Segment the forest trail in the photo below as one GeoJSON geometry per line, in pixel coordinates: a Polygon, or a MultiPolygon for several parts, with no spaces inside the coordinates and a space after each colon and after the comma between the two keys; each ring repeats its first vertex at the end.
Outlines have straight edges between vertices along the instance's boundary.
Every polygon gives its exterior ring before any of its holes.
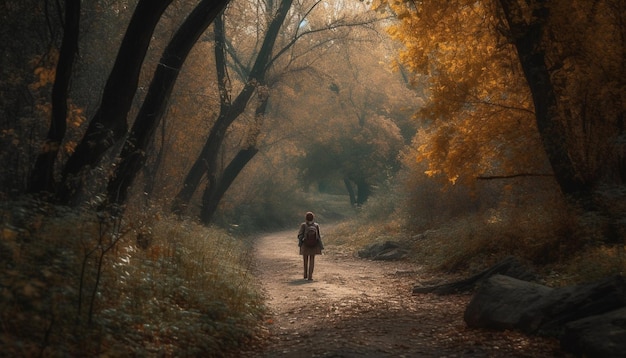
{"type": "Polygon", "coordinates": [[[255,261],[256,275],[266,295],[271,313],[264,325],[266,337],[261,347],[251,344],[243,355],[249,357],[549,357],[566,357],[560,352],[557,341],[525,336],[514,332],[492,332],[467,328],[463,320],[463,311],[472,296],[466,295],[438,296],[434,295],[411,295],[411,289],[417,282],[427,280],[419,266],[403,262],[385,262],[364,260],[342,251],[326,239],[324,255],[317,256],[313,281],[304,281],[302,275],[302,258],[298,254],[296,230],[268,234],[255,241],[255,261]]]}

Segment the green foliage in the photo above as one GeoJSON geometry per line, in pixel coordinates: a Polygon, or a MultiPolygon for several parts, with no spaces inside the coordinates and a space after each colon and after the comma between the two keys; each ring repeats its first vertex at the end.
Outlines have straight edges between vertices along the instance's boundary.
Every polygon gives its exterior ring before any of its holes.
{"type": "Polygon", "coordinates": [[[247,245],[221,231],[154,215],[130,218],[119,227],[105,215],[86,212],[79,213],[62,208],[44,205],[38,202],[27,201],[2,203],[2,236],[0,242],[0,264],[8,269],[1,273],[0,318],[4,325],[0,337],[4,353],[17,356],[47,355],[51,356],[134,355],[198,356],[227,355],[252,336],[258,321],[264,310],[261,298],[251,280],[249,250],[247,245]],[[92,317],[88,309],[91,298],[95,297],[92,317]],[[114,244],[110,250],[98,255],[110,243],[114,244]]]}

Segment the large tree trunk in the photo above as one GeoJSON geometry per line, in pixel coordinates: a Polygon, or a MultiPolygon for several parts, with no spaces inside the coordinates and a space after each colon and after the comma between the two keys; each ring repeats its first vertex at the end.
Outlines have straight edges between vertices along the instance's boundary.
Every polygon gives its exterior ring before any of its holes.
{"type": "Polygon", "coordinates": [[[81,5],[80,0],[66,0],[65,5],[65,21],[63,38],[56,70],[55,79],[51,94],[52,110],[51,122],[47,137],[41,152],[38,156],[30,178],[28,191],[32,193],[46,192],[55,193],[54,165],[66,131],[67,106],[68,92],[74,60],[78,50],[78,43],[81,5]]]}
{"type": "Polygon", "coordinates": [[[140,71],[155,27],[165,10],[173,0],[140,0],[133,14],[118,53],[115,63],[105,86],[100,106],[90,122],[85,134],[63,169],[62,183],[57,195],[60,202],[68,204],[76,204],[75,199],[85,183],[85,177],[78,174],[83,170],[91,168],[99,163],[106,151],[123,138],[127,133],[127,118],[138,84],[140,71]]]}
{"type": "Polygon", "coordinates": [[[116,204],[122,204],[126,201],[128,190],[138,173],[145,163],[147,149],[165,112],[167,101],[171,93],[181,69],[189,53],[199,38],[227,4],[229,0],[202,0],[191,13],[179,28],[164,51],[151,83],[146,97],[123,148],[120,155],[120,162],[114,177],[109,183],[107,190],[109,201],[116,204]]]}
{"type": "Polygon", "coordinates": [[[220,88],[221,106],[220,113],[212,129],[200,155],[185,179],[183,187],[174,200],[173,211],[179,214],[183,213],[196,190],[203,176],[201,170],[205,168],[208,178],[208,185],[218,185],[216,180],[218,154],[224,140],[227,129],[245,109],[252,95],[257,87],[264,83],[265,74],[270,63],[273,48],[280,29],[292,4],[293,0],[282,0],[278,10],[271,22],[258,55],[246,81],[245,86],[234,101],[230,103],[226,87],[227,80],[226,71],[226,63],[224,51],[225,38],[221,19],[216,19],[215,27],[216,35],[216,61],[218,76],[218,84],[220,88]]]}
{"type": "Polygon", "coordinates": [[[548,158],[550,162],[557,181],[563,193],[568,197],[578,199],[586,197],[590,189],[589,185],[582,177],[578,175],[573,162],[568,154],[566,130],[559,117],[557,105],[557,98],[546,63],[542,43],[543,28],[549,15],[548,0],[532,0],[530,5],[533,9],[531,18],[528,22],[518,0],[500,0],[519,58],[522,67],[532,95],[538,129],[548,158]]]}

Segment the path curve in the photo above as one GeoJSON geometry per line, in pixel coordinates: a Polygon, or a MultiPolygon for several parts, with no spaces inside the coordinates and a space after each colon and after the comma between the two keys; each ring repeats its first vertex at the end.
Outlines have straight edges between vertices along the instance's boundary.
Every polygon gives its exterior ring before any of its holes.
{"type": "Polygon", "coordinates": [[[410,295],[411,289],[416,282],[428,280],[419,266],[403,262],[384,262],[359,259],[348,252],[343,252],[326,239],[324,255],[317,256],[313,282],[302,279],[302,265],[295,239],[296,230],[268,234],[255,241],[256,274],[266,294],[271,315],[265,323],[267,337],[262,347],[249,347],[250,351],[243,355],[253,357],[472,357],[564,357],[555,341],[529,337],[513,332],[492,332],[468,329],[462,319],[464,307],[471,298],[467,295],[438,296],[434,295],[410,295]]]}

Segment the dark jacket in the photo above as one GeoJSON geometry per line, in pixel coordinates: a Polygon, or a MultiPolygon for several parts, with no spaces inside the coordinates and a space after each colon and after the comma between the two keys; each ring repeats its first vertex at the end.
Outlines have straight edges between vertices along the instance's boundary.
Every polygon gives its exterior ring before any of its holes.
{"type": "Polygon", "coordinates": [[[319,225],[317,223],[313,222],[317,230],[317,245],[314,247],[309,247],[303,244],[304,237],[307,224],[306,222],[302,222],[297,236],[298,238],[298,245],[300,248],[300,255],[311,255],[320,254],[324,247],[321,236],[320,229],[319,225]]]}

